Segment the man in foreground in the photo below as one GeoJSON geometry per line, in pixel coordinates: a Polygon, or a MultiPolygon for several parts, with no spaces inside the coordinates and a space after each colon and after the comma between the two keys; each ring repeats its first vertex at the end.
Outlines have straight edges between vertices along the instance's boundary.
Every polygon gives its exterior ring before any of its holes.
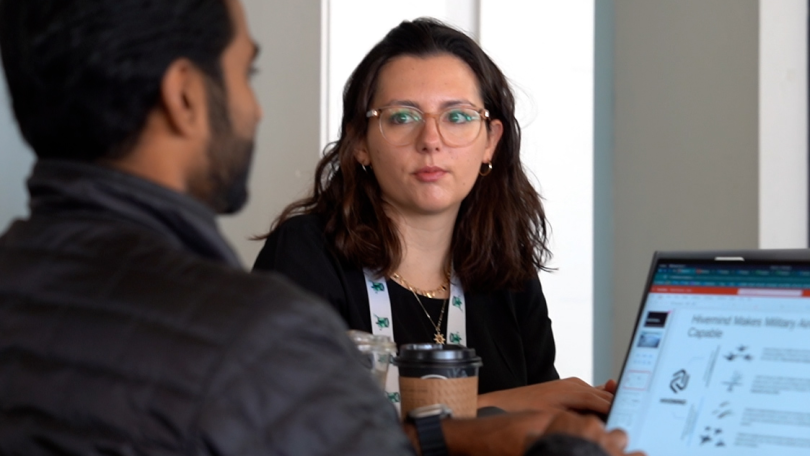
{"type": "MultiPolygon", "coordinates": [[[[39,158],[29,182],[31,217],[14,223],[0,239],[0,454],[171,455],[183,454],[376,455],[413,455],[413,447],[379,389],[356,361],[356,352],[335,315],[308,295],[275,276],[253,275],[241,271],[236,257],[216,229],[215,213],[234,213],[244,204],[255,129],[262,114],[248,80],[257,51],[247,29],[244,13],[237,0],[0,0],[0,48],[17,124],[39,158]]],[[[444,433],[451,454],[520,454],[530,437],[557,431],[597,440],[610,453],[620,455],[624,437],[606,433],[596,421],[568,414],[523,413],[478,420],[445,420],[444,433]]],[[[551,447],[559,438],[544,441],[551,447]]]]}

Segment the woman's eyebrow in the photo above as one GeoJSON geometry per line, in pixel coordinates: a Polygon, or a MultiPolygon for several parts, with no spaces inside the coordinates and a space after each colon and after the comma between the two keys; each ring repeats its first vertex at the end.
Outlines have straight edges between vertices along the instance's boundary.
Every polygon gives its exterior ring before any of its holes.
{"type": "Polygon", "coordinates": [[[409,100],[398,100],[394,99],[396,100],[391,100],[383,105],[386,106],[400,106],[413,107],[419,109],[420,109],[419,104],[413,101],[409,100]]]}
{"type": "Polygon", "coordinates": [[[468,100],[464,99],[459,99],[455,100],[450,100],[446,101],[441,104],[441,108],[444,109],[451,107],[462,105],[476,106],[475,104],[468,100]]]}
{"type": "MultiPolygon", "coordinates": [[[[441,103],[440,109],[446,109],[452,107],[463,105],[476,106],[475,104],[468,100],[464,99],[453,99],[451,100],[447,100],[441,103]]],[[[419,103],[409,100],[398,100],[394,99],[396,100],[391,100],[383,106],[402,106],[411,107],[423,110],[419,103]]]]}

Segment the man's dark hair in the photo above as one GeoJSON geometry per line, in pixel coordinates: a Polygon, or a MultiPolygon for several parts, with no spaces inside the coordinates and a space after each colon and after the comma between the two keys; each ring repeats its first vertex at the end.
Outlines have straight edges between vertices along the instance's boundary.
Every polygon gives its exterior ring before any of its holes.
{"type": "Polygon", "coordinates": [[[233,38],[234,28],[225,0],[0,0],[0,49],[14,112],[22,134],[39,158],[90,160],[123,156],[131,149],[143,128],[149,111],[158,104],[163,75],[172,62],[186,57],[215,82],[222,84],[220,56],[233,38]]]}

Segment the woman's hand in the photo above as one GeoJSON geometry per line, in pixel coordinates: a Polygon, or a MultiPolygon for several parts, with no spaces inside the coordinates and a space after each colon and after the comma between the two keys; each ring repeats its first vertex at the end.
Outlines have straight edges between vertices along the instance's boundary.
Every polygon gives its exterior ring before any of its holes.
{"type": "Polygon", "coordinates": [[[508,411],[537,410],[546,410],[551,409],[595,413],[603,416],[607,414],[613,399],[613,392],[615,392],[615,382],[611,381],[600,387],[594,387],[577,378],[566,378],[568,379],[557,380],[478,395],[478,407],[494,406],[508,411]]]}

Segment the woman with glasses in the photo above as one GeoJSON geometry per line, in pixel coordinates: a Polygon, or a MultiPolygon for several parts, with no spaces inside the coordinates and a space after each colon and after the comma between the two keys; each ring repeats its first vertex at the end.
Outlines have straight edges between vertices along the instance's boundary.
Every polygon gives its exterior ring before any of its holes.
{"type": "MultiPolygon", "coordinates": [[[[484,362],[479,375],[479,407],[495,406],[508,410],[555,407],[606,413],[613,395],[604,388],[594,388],[577,379],[560,380],[554,367],[555,345],[538,274],[548,256],[546,220],[541,199],[528,180],[520,162],[520,130],[514,116],[515,100],[504,75],[471,38],[434,20],[422,19],[398,25],[364,57],[345,86],[341,138],[330,146],[317,167],[312,195],[287,207],[277,219],[254,268],[278,271],[327,300],[353,329],[391,336],[396,343],[451,343],[472,346],[484,362]]],[[[396,368],[385,387],[393,403],[399,401],[396,368]]]]}

